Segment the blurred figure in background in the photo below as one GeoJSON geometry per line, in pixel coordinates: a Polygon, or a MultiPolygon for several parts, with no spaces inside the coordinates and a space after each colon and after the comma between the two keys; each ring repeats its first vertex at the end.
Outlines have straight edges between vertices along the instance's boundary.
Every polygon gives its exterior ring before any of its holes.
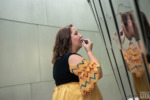
{"type": "MultiPolygon", "coordinates": [[[[128,49],[126,49],[122,48],[122,52],[126,63],[126,65],[128,69],[132,74],[133,82],[135,91],[140,100],[149,100],[148,98],[146,99],[145,98],[143,99],[140,97],[140,93],[143,92],[149,92],[149,86],[146,75],[143,61],[142,56],[143,55],[144,55],[146,59],[146,51],[144,46],[141,40],[140,39],[139,35],[139,30],[136,23],[135,19],[133,15],[133,12],[125,12],[120,14],[121,21],[121,25],[123,29],[121,33],[125,35],[120,35],[121,39],[125,40],[124,39],[125,37],[130,41],[128,49]],[[135,41],[135,46],[134,43],[132,41],[135,41]]],[[[149,66],[146,67],[149,68],[149,66]]],[[[124,44],[123,42],[122,45],[124,44]]]]}
{"type": "MultiPolygon", "coordinates": [[[[144,55],[146,59],[146,51],[144,46],[141,40],[140,41],[139,30],[138,28],[135,19],[133,15],[133,12],[123,12],[125,13],[120,13],[120,17],[122,29],[119,34],[121,41],[122,48],[121,49],[124,59],[125,60],[128,71],[130,71],[132,73],[132,77],[135,91],[139,99],[140,100],[149,100],[148,98],[146,99],[144,97],[144,99],[140,97],[140,93],[145,92],[149,92],[149,85],[147,79],[146,72],[145,74],[145,69],[142,57],[142,55],[144,55]],[[127,39],[126,41],[129,41],[128,44],[126,44],[125,39],[125,38],[127,39]]],[[[115,36],[118,42],[118,38],[116,33],[115,32],[115,36]]],[[[145,66],[148,68],[150,67],[150,66],[145,66]]]]}

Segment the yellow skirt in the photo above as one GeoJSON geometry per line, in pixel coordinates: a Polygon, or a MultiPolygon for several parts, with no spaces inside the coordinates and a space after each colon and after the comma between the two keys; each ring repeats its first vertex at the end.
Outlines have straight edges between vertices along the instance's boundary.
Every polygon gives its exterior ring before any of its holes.
{"type": "Polygon", "coordinates": [[[94,89],[89,93],[88,94],[83,96],[81,93],[80,86],[78,82],[70,82],[72,83],[62,84],[64,85],[55,86],[54,89],[52,100],[103,100],[101,93],[97,85],[95,85],[94,89]]]}
{"type": "Polygon", "coordinates": [[[138,79],[135,75],[132,74],[133,81],[134,87],[136,93],[139,98],[139,100],[150,100],[147,98],[148,99],[145,98],[143,99],[139,97],[143,95],[139,93],[146,92],[144,93],[149,93],[149,88],[147,79],[146,74],[145,72],[144,75],[143,74],[142,78],[138,79]]]}

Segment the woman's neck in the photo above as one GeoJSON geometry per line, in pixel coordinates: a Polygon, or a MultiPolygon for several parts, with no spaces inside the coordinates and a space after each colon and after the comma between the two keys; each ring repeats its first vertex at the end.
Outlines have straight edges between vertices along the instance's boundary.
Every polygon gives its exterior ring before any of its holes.
{"type": "Polygon", "coordinates": [[[77,53],[78,51],[78,49],[72,48],[72,53],[77,53]]]}

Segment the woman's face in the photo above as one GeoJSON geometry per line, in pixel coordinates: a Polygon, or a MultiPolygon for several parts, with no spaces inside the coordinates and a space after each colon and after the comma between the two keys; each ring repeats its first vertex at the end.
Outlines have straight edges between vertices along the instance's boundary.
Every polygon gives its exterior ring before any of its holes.
{"type": "Polygon", "coordinates": [[[71,33],[72,31],[71,36],[72,48],[76,49],[80,49],[82,46],[82,41],[81,43],[82,37],[83,36],[79,33],[78,32],[76,29],[77,28],[71,27],[71,33]]]}
{"type": "Polygon", "coordinates": [[[127,18],[127,29],[126,28],[121,17],[121,25],[123,29],[123,31],[126,37],[127,37],[127,39],[131,40],[134,35],[133,35],[134,33],[133,25],[131,20],[130,17],[128,16],[128,18],[127,18]],[[127,30],[128,29],[128,30],[127,30]]]}
{"type": "Polygon", "coordinates": [[[128,32],[133,35],[131,36],[134,36],[134,30],[132,21],[128,15],[128,23],[127,21],[128,25],[128,32]]]}

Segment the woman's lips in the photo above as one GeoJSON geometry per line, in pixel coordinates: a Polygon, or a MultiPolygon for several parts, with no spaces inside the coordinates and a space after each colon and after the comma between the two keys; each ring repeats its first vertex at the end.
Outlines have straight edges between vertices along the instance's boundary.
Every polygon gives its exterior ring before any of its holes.
{"type": "Polygon", "coordinates": [[[85,40],[83,39],[79,40],[82,42],[85,40]]]}

